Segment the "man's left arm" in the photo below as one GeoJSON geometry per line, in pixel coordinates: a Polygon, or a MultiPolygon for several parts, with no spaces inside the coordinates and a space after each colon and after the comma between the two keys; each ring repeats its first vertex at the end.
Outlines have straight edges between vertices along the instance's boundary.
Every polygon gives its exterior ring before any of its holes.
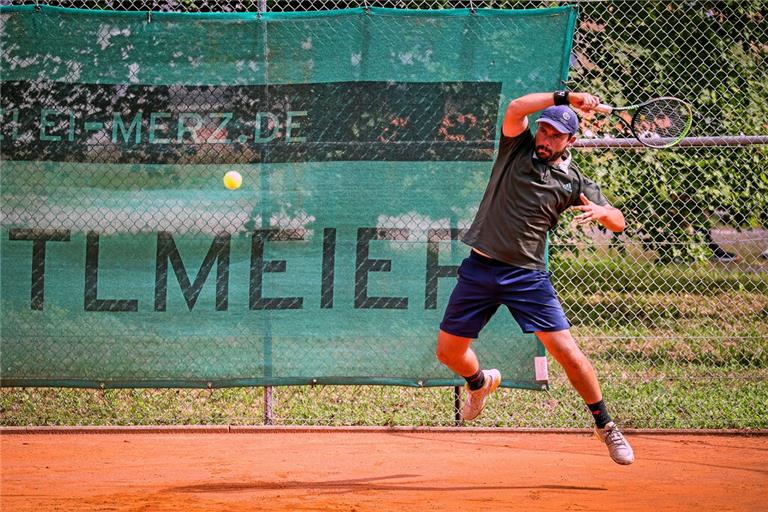
{"type": "Polygon", "coordinates": [[[584,212],[574,217],[574,221],[578,224],[586,224],[593,221],[597,221],[606,228],[611,231],[617,233],[623,231],[625,227],[625,220],[621,211],[609,204],[603,205],[599,205],[591,201],[582,192],[579,197],[581,204],[573,206],[572,208],[584,212]]]}

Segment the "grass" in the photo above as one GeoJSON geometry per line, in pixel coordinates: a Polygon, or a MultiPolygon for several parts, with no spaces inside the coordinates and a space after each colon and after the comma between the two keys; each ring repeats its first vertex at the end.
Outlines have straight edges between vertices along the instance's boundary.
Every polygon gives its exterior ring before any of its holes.
{"type": "MultiPolygon", "coordinates": [[[[615,419],[625,426],[640,428],[715,428],[768,429],[768,371],[764,369],[746,375],[740,367],[714,369],[703,365],[667,365],[648,370],[647,366],[598,362],[594,363],[602,378],[604,395],[615,419]]],[[[46,388],[10,389],[0,391],[0,407],[3,425],[169,425],[173,424],[264,425],[264,388],[235,388],[212,390],[188,389],[127,389],[109,390],[46,388]]],[[[273,387],[273,425],[413,425],[446,426],[454,424],[453,393],[452,388],[408,388],[388,386],[273,387]]],[[[553,365],[551,390],[544,392],[504,389],[491,397],[485,413],[473,426],[570,428],[589,427],[590,419],[579,397],[569,386],[559,368],[553,365]]]]}
{"type": "MultiPolygon", "coordinates": [[[[768,281],[764,272],[749,274],[714,270],[709,266],[678,267],[631,264],[621,260],[585,259],[558,268],[560,296],[574,324],[573,333],[597,369],[610,411],[623,426],[643,428],[711,428],[768,429],[768,281]]],[[[190,389],[129,389],[5,388],[0,390],[0,425],[164,425],[169,424],[264,425],[264,388],[190,389]]],[[[272,388],[272,423],[295,425],[453,425],[455,416],[453,388],[410,388],[390,386],[301,386],[272,388]]],[[[580,398],[569,385],[558,365],[551,363],[549,392],[503,389],[490,398],[485,414],[472,425],[516,427],[588,427],[591,421],[580,398]]]]}

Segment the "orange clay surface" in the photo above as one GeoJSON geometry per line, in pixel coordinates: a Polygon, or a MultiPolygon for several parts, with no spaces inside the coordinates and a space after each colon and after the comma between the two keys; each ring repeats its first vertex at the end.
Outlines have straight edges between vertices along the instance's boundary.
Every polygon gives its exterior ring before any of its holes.
{"type": "Polygon", "coordinates": [[[629,434],[638,460],[631,466],[617,466],[609,460],[606,448],[586,434],[385,431],[373,432],[332,432],[26,434],[0,435],[2,477],[0,508],[3,512],[94,511],[399,511],[651,511],[655,512],[768,511],[768,436],[629,434]]]}

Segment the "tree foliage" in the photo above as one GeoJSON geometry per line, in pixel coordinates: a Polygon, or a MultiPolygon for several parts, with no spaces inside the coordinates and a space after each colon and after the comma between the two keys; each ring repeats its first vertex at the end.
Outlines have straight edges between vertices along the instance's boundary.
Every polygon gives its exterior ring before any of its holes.
{"type": "MultiPolygon", "coordinates": [[[[670,95],[687,99],[694,107],[694,123],[690,136],[765,135],[768,131],[768,3],[763,0],[706,2],[652,1],[632,2],[582,2],[579,28],[572,61],[571,89],[597,93],[605,102],[620,106],[637,103],[657,96],[670,95]]],[[[578,156],[581,166],[600,180],[615,205],[624,209],[628,219],[628,236],[638,237],[659,254],[660,261],[688,261],[706,257],[702,244],[711,225],[718,220],[739,227],[767,226],[768,220],[768,149],[765,145],[748,147],[682,148],[661,151],[641,150],[581,151],[578,156]]]]}

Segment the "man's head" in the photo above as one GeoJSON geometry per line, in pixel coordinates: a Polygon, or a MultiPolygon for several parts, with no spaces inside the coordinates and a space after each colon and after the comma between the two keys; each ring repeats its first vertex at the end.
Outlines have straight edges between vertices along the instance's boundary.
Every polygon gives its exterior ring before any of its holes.
{"type": "Polygon", "coordinates": [[[572,109],[564,105],[550,106],[543,110],[537,121],[538,127],[535,139],[535,150],[538,157],[546,161],[557,161],[565,151],[576,139],[575,134],[578,130],[579,122],[577,115],[572,109]]]}

